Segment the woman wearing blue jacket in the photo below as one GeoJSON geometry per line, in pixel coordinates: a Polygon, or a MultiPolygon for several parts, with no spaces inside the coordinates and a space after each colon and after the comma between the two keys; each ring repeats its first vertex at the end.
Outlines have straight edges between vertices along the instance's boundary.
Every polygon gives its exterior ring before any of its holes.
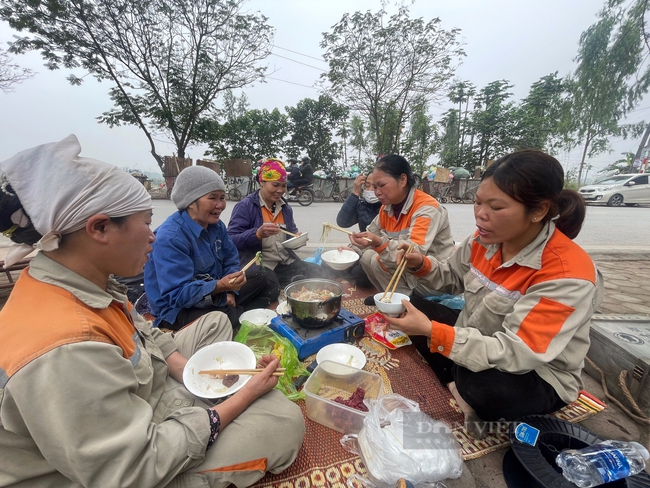
{"type": "Polygon", "coordinates": [[[145,288],[157,326],[173,330],[177,330],[210,311],[225,312],[234,328],[238,328],[240,315],[247,309],[263,308],[269,305],[270,300],[265,292],[266,280],[260,272],[241,273],[238,249],[228,235],[220,216],[226,206],[224,182],[213,170],[199,166],[192,166],[181,171],[176,179],[171,197],[179,211],[171,215],[156,231],[156,238],[150,258],[145,267],[145,288]]]}

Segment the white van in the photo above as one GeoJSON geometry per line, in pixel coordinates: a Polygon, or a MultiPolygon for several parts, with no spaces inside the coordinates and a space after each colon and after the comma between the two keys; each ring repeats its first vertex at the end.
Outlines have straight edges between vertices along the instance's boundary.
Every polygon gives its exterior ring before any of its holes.
{"type": "Polygon", "coordinates": [[[650,174],[621,174],[613,176],[609,176],[593,184],[581,187],[578,191],[584,199],[586,203],[605,203],[609,206],[619,206],[624,203],[627,206],[633,206],[637,204],[650,204],[650,187],[649,178],[650,174]]]}

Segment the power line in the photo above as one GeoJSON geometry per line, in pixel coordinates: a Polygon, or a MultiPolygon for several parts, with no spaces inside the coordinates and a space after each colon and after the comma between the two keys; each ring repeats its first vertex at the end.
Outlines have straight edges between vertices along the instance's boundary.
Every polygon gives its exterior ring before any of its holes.
{"type": "Polygon", "coordinates": [[[274,47],[285,51],[291,52],[295,54],[296,54],[322,62],[326,63],[328,62],[322,59],[323,58],[318,58],[308,55],[304,54],[285,48],[279,47],[281,46],[274,45],[274,47]]]}
{"type": "Polygon", "coordinates": [[[310,86],[293,82],[285,80],[279,79],[273,77],[267,76],[265,76],[266,79],[270,79],[278,81],[296,85],[313,89],[318,90],[318,89],[313,86],[310,86]]]}
{"type": "Polygon", "coordinates": [[[299,64],[318,70],[324,72],[328,71],[314,66],[312,66],[311,65],[283,56],[279,55],[275,53],[270,53],[270,54],[281,58],[286,59],[299,64]]]}

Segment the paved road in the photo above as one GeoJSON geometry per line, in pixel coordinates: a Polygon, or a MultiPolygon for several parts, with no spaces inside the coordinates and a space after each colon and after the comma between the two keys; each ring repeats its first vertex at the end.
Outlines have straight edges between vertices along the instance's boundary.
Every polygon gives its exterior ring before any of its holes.
{"type": "MultiPolygon", "coordinates": [[[[650,206],[613,208],[604,206],[588,206],[587,217],[581,233],[576,240],[578,244],[614,248],[622,246],[641,246],[650,249],[650,206]]],[[[292,204],[297,225],[302,232],[309,231],[311,243],[317,242],[320,238],[323,222],[336,222],[336,216],[342,204],[337,202],[315,203],[308,207],[302,207],[297,204],[292,204]]],[[[461,241],[475,230],[472,205],[460,204],[446,204],[455,241],[461,241]]],[[[154,200],[155,209],[152,228],[156,228],[176,209],[170,200],[154,200]]],[[[348,242],[344,234],[332,231],[328,243],[348,242]]],[[[227,225],[235,202],[229,202],[222,219],[227,225]]],[[[0,248],[10,245],[10,239],[0,235],[0,248]]]]}
{"type": "MultiPolygon", "coordinates": [[[[580,245],[617,246],[644,246],[650,249],[650,206],[614,208],[602,206],[588,206],[587,217],[581,233],[575,241],[580,245]]],[[[292,204],[296,224],[302,232],[309,231],[311,243],[320,239],[323,222],[335,223],[341,203],[315,203],[308,207],[302,207],[297,204],[292,204]]],[[[460,241],[475,230],[475,225],[472,205],[460,204],[446,204],[451,224],[454,240],[460,241]]],[[[161,224],[176,208],[170,200],[154,200],[155,206],[153,228],[161,224]]],[[[348,242],[344,234],[333,231],[328,242],[348,242]]],[[[230,202],[222,216],[224,223],[228,223],[235,202],[230,202]]]]}

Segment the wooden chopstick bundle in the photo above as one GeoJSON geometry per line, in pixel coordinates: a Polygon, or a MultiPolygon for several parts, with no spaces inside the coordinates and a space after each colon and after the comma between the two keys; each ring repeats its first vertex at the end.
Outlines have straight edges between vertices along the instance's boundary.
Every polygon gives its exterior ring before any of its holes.
{"type": "MultiPolygon", "coordinates": [[[[386,296],[391,288],[392,286],[392,290],[388,298],[388,302],[392,302],[392,298],[402,274],[406,266],[406,259],[403,258],[401,263],[397,266],[396,273],[392,277],[388,284],[384,293],[382,296],[381,301],[385,300],[386,296]]],[[[412,252],[415,245],[411,242],[408,248],[404,255],[412,252]]]]}

